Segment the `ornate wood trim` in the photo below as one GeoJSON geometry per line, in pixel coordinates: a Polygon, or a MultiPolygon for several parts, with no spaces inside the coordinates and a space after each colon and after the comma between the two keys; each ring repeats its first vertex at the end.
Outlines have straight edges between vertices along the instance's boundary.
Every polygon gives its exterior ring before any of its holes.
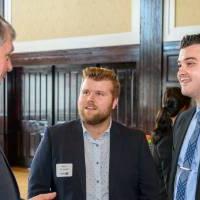
{"type": "Polygon", "coordinates": [[[139,59],[139,45],[127,45],[125,46],[105,47],[81,49],[69,50],[52,51],[44,52],[22,53],[16,53],[12,55],[12,61],[14,66],[28,65],[47,64],[84,64],[114,62],[125,62],[123,61],[130,62],[137,62],[139,59]]]}

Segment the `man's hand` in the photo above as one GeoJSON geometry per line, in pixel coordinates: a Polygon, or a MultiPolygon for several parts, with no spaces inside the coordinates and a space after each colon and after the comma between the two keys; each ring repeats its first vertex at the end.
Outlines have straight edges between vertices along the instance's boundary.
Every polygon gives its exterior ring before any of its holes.
{"type": "Polygon", "coordinates": [[[41,194],[36,196],[28,200],[51,200],[55,199],[56,195],[56,192],[51,192],[53,193],[41,194]]]}

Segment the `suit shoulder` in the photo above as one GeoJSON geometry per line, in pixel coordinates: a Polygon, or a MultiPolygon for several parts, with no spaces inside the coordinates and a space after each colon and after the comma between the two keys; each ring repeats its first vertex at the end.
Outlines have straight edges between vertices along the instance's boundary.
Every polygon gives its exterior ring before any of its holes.
{"type": "Polygon", "coordinates": [[[117,128],[119,131],[120,129],[120,133],[124,134],[122,135],[127,135],[135,137],[141,137],[145,135],[145,133],[143,131],[136,128],[131,128],[124,125],[118,122],[114,121],[113,122],[113,126],[117,128]]]}
{"type": "Polygon", "coordinates": [[[75,120],[67,122],[66,122],[59,124],[58,124],[51,126],[48,127],[47,130],[49,133],[54,134],[56,133],[57,134],[65,132],[66,133],[81,127],[81,125],[80,120],[75,120]]]}
{"type": "Polygon", "coordinates": [[[183,117],[189,115],[187,114],[192,114],[196,111],[196,107],[193,107],[189,108],[189,109],[184,111],[180,113],[180,117],[183,117]]]}
{"type": "Polygon", "coordinates": [[[175,122],[175,126],[180,123],[180,122],[186,118],[186,119],[190,119],[193,115],[195,113],[196,109],[197,108],[193,107],[189,109],[180,113],[177,117],[175,122]]]}

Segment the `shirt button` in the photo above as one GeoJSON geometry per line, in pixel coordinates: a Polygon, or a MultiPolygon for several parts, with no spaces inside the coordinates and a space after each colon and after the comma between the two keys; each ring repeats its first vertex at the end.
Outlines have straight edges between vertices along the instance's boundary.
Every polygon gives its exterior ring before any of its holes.
{"type": "Polygon", "coordinates": [[[99,147],[98,143],[97,145],[96,143],[96,147],[99,147]]]}
{"type": "Polygon", "coordinates": [[[97,160],[96,164],[98,165],[99,163],[97,160]]]}
{"type": "Polygon", "coordinates": [[[95,182],[99,183],[99,180],[98,180],[95,182]]]}

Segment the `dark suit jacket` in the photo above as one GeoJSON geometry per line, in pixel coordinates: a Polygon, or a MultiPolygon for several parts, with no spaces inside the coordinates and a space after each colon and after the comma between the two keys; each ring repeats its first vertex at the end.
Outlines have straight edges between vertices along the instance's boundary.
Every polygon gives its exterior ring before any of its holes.
{"type": "MultiPolygon", "coordinates": [[[[174,126],[173,135],[173,142],[172,157],[172,161],[170,177],[169,184],[169,191],[170,199],[173,199],[174,185],[175,178],[176,174],[178,160],[182,145],[188,128],[190,124],[192,118],[195,113],[196,109],[197,108],[192,108],[180,114],[180,116],[178,117],[174,126]]],[[[200,200],[200,185],[199,183],[200,181],[198,176],[198,181],[195,200],[200,200]]]]}
{"type": "Polygon", "coordinates": [[[19,200],[20,198],[19,190],[17,185],[16,180],[10,168],[7,160],[3,152],[0,147],[0,199],[5,200],[19,200]]]}
{"type": "Polygon", "coordinates": [[[160,188],[160,192],[159,196],[161,200],[168,200],[169,198],[168,199],[167,187],[169,175],[171,164],[172,145],[172,130],[170,129],[171,131],[164,136],[159,139],[161,140],[157,141],[157,143],[152,145],[152,153],[153,157],[156,167],[159,176],[160,188]]]}
{"type": "MultiPolygon", "coordinates": [[[[29,179],[28,194],[29,198],[42,193],[46,193],[50,191],[57,191],[57,200],[86,200],[86,182],[83,132],[81,124],[79,120],[48,128],[40,144],[33,160],[29,179]],[[56,178],[56,163],[73,163],[73,177],[56,178]]],[[[157,200],[158,186],[157,176],[152,158],[146,141],[143,134],[139,131],[134,131],[129,129],[118,123],[113,122],[111,127],[110,136],[110,158],[109,181],[109,200],[157,200]]]]}

